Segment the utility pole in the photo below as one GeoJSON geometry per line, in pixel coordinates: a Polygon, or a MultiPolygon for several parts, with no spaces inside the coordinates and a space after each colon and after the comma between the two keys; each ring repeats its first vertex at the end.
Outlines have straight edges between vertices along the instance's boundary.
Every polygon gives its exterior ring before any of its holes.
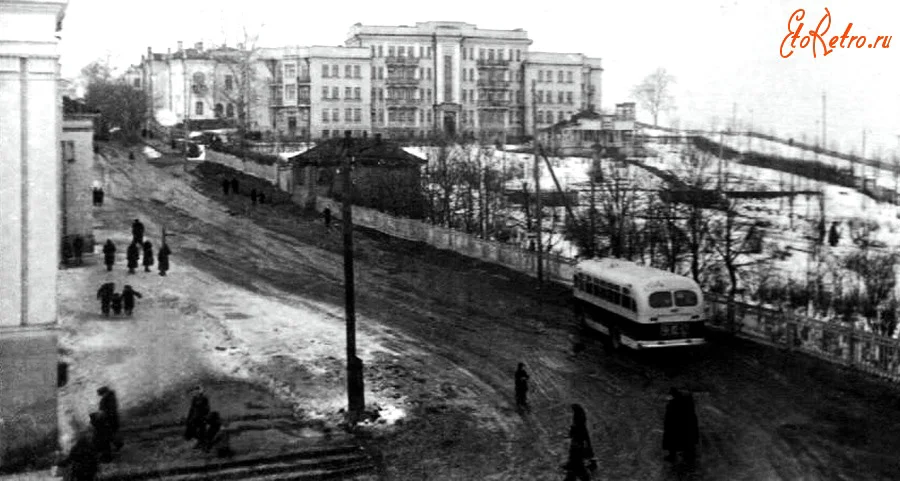
{"type": "MultiPolygon", "coordinates": [[[[536,221],[537,276],[540,290],[543,284],[542,239],[542,227],[540,177],[540,167],[538,153],[538,134],[536,118],[536,108],[532,108],[534,127],[533,150],[534,161],[533,168],[533,174],[535,185],[535,192],[536,198],[535,203],[536,213],[535,211],[536,221]]],[[[536,107],[536,81],[532,79],[532,102],[534,107],[536,107]]]]}
{"type": "Polygon", "coordinates": [[[590,203],[589,208],[590,230],[589,232],[590,236],[589,253],[592,258],[596,257],[596,244],[595,240],[596,226],[596,212],[595,189],[595,173],[597,168],[599,168],[599,163],[597,160],[595,153],[592,157],[592,162],[593,164],[589,174],[590,188],[590,203]]]}
{"type": "Polygon", "coordinates": [[[345,132],[344,144],[341,152],[342,174],[342,214],[344,255],[345,299],[346,333],[347,376],[348,402],[348,412],[351,425],[357,422],[364,410],[364,393],[363,362],[356,355],[355,310],[355,299],[353,253],[352,192],[351,170],[354,162],[349,152],[352,145],[351,130],[345,132]]]}

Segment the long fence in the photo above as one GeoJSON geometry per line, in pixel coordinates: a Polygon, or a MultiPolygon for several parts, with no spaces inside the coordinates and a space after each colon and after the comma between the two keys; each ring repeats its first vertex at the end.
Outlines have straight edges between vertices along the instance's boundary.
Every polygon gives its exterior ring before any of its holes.
{"type": "MultiPolygon", "coordinates": [[[[734,327],[729,325],[727,319],[728,300],[714,294],[707,294],[708,326],[718,330],[732,331],[744,338],[789,350],[803,352],[830,362],[846,366],[894,381],[900,381],[900,341],[855,329],[845,324],[798,316],[791,313],[738,302],[733,303],[735,315],[734,327]]],[[[537,277],[537,253],[514,245],[479,239],[469,234],[415,220],[399,218],[368,208],[352,206],[353,223],[395,237],[428,244],[439,249],[449,250],[476,259],[505,266],[513,270],[537,277]]],[[[571,286],[575,260],[557,255],[542,255],[546,279],[571,286]]],[[[320,212],[328,207],[336,219],[341,217],[341,203],[329,198],[317,197],[316,209],[320,212]]],[[[265,175],[257,175],[248,170],[238,169],[250,174],[273,181],[265,175]]]]}

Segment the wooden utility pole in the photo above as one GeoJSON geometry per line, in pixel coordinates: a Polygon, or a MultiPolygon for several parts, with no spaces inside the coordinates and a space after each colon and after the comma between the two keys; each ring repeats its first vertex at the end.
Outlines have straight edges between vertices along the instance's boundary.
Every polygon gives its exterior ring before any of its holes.
{"type": "Polygon", "coordinates": [[[599,163],[597,162],[596,153],[592,158],[593,164],[589,174],[590,188],[590,203],[589,207],[590,231],[590,236],[589,253],[592,258],[596,257],[596,244],[595,240],[596,232],[596,211],[595,188],[595,173],[599,163]]]}
{"type": "Polygon", "coordinates": [[[352,192],[351,170],[353,165],[353,159],[349,152],[352,145],[351,131],[347,130],[345,134],[344,144],[341,153],[342,171],[342,214],[344,255],[345,299],[346,333],[347,377],[349,422],[353,424],[358,421],[364,410],[365,403],[364,396],[363,362],[356,355],[355,314],[355,298],[353,253],[352,192]]]}
{"type": "Polygon", "coordinates": [[[538,153],[538,134],[536,118],[536,81],[532,80],[532,90],[534,125],[533,152],[534,159],[533,168],[533,174],[535,185],[535,206],[536,226],[537,274],[540,289],[543,283],[543,264],[542,259],[543,255],[542,248],[542,216],[540,180],[540,167],[538,153]]]}

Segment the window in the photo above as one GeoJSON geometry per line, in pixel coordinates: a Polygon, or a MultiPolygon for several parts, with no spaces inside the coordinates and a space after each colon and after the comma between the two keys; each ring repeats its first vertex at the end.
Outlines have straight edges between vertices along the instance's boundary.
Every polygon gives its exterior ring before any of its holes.
{"type": "Polygon", "coordinates": [[[203,115],[204,111],[204,107],[203,103],[198,101],[195,105],[195,115],[203,115]]]}
{"type": "Polygon", "coordinates": [[[397,53],[399,58],[404,58],[406,53],[406,47],[404,46],[399,46],[397,49],[397,53]]]}
{"type": "Polygon", "coordinates": [[[225,90],[229,91],[233,89],[233,76],[231,75],[226,75],[224,79],[225,90]]]}
{"type": "Polygon", "coordinates": [[[329,66],[327,65],[322,65],[322,77],[324,78],[328,78],[329,76],[329,66]]]}
{"type": "Polygon", "coordinates": [[[350,108],[346,108],[344,113],[344,117],[346,122],[351,122],[353,114],[353,110],[350,108]]]}
{"type": "Polygon", "coordinates": [[[559,83],[563,83],[564,79],[564,73],[561,69],[558,73],[557,82],[559,83]]]}
{"type": "Polygon", "coordinates": [[[685,307],[696,306],[699,301],[697,294],[695,292],[688,290],[678,290],[673,293],[674,295],[674,302],[676,306],[681,307],[685,307]]]}
{"type": "Polygon", "coordinates": [[[323,86],[322,89],[322,98],[323,100],[327,100],[329,97],[329,89],[327,86],[323,86]]]}
{"type": "Polygon", "coordinates": [[[432,78],[432,69],[429,67],[426,72],[427,72],[427,80],[431,80],[432,78]]]}
{"type": "Polygon", "coordinates": [[[140,88],[141,84],[141,79],[139,78],[135,78],[133,81],[133,87],[138,88],[140,88]]]}
{"type": "Polygon", "coordinates": [[[61,152],[63,161],[71,163],[76,161],[75,152],[75,141],[61,141],[61,152]]]}
{"type": "Polygon", "coordinates": [[[461,99],[464,103],[468,101],[467,96],[467,92],[466,90],[462,90],[462,97],[461,99]]]}
{"type": "Polygon", "coordinates": [[[537,103],[543,103],[543,91],[537,91],[537,103]]]}
{"type": "Polygon", "coordinates": [[[353,99],[353,88],[351,87],[345,87],[345,93],[344,98],[347,99],[353,99]]]}
{"type": "Polygon", "coordinates": [[[291,79],[296,77],[297,76],[296,71],[296,65],[292,63],[289,63],[284,65],[284,77],[291,79]]]}
{"type": "Polygon", "coordinates": [[[345,78],[351,78],[353,77],[352,72],[353,74],[353,70],[351,65],[346,65],[345,68],[345,75],[344,73],[345,78]]]}
{"type": "Polygon", "coordinates": [[[567,72],[567,83],[573,83],[573,73],[574,72],[571,71],[567,72]]]}
{"type": "Polygon", "coordinates": [[[340,98],[340,92],[339,87],[335,86],[336,87],[332,87],[332,99],[335,100],[339,100],[340,98]]]}
{"type": "Polygon", "coordinates": [[[221,118],[223,116],[224,112],[224,107],[221,103],[217,103],[214,108],[214,113],[217,118],[221,118]]]}
{"type": "Polygon", "coordinates": [[[545,96],[546,103],[551,104],[553,103],[552,91],[547,91],[546,94],[546,98],[545,96]]]}
{"type": "Polygon", "coordinates": [[[461,50],[461,54],[462,60],[467,60],[467,48],[462,48],[461,50]]]}
{"type": "Polygon", "coordinates": [[[231,118],[235,117],[235,108],[233,104],[228,104],[226,107],[226,117],[231,118]]]}
{"type": "Polygon", "coordinates": [[[419,57],[421,58],[425,56],[424,53],[424,48],[423,46],[419,46],[419,57]]]}
{"type": "Polygon", "coordinates": [[[332,77],[337,78],[341,77],[340,76],[339,67],[338,65],[333,65],[331,71],[332,77]]]}
{"type": "Polygon", "coordinates": [[[517,62],[521,60],[521,50],[517,49],[516,52],[516,60],[517,62]]]}
{"type": "Polygon", "coordinates": [[[370,78],[375,79],[376,77],[376,68],[377,67],[373,66],[371,68],[371,73],[370,78]]]}
{"type": "Polygon", "coordinates": [[[378,79],[383,79],[384,69],[383,67],[378,67],[378,72],[377,70],[378,76],[377,74],[378,79]]]}
{"type": "Polygon", "coordinates": [[[296,87],[293,85],[289,85],[285,87],[285,100],[291,102],[295,102],[296,100],[296,87]]]}
{"type": "Polygon", "coordinates": [[[559,93],[558,91],[558,102],[559,104],[563,104],[564,102],[564,92],[560,91],[559,93]]]}
{"type": "Polygon", "coordinates": [[[353,121],[357,123],[361,123],[361,114],[362,110],[360,108],[356,108],[353,112],[353,121]]]}
{"type": "Polygon", "coordinates": [[[362,99],[361,98],[361,88],[359,87],[355,87],[354,90],[354,98],[358,100],[362,99]]]}
{"type": "Polygon", "coordinates": [[[361,66],[359,65],[354,65],[353,68],[353,77],[356,78],[361,78],[361,66]]]}
{"type": "Polygon", "coordinates": [[[538,82],[543,82],[543,72],[544,71],[540,70],[538,72],[538,82]]]}
{"type": "Polygon", "coordinates": [[[649,303],[650,307],[655,308],[665,308],[673,306],[671,292],[667,291],[659,291],[652,293],[649,297],[649,303]]]}
{"type": "Polygon", "coordinates": [[[335,108],[333,109],[332,110],[332,121],[335,122],[339,122],[340,120],[340,113],[339,109],[335,108]]]}
{"type": "Polygon", "coordinates": [[[373,44],[371,47],[371,55],[372,57],[376,57],[376,48],[373,44]]]}
{"type": "Polygon", "coordinates": [[[202,72],[197,72],[193,74],[193,84],[196,85],[205,85],[205,76],[202,72]]]}
{"type": "Polygon", "coordinates": [[[378,57],[383,57],[383,46],[379,45],[377,50],[378,52],[378,57]]]}
{"type": "Polygon", "coordinates": [[[511,47],[508,52],[509,54],[509,59],[511,62],[514,58],[514,55],[513,50],[511,47]]]}
{"type": "Polygon", "coordinates": [[[565,117],[564,116],[564,112],[560,111],[559,113],[558,111],[558,116],[557,120],[558,122],[562,122],[563,121],[565,117]]]}
{"type": "Polygon", "coordinates": [[[289,116],[288,119],[288,129],[292,131],[296,130],[297,126],[297,117],[295,116],[289,116]]]}
{"type": "Polygon", "coordinates": [[[567,92],[566,95],[566,103],[571,104],[573,104],[573,93],[571,92],[567,92]]]}
{"type": "Polygon", "coordinates": [[[537,111],[536,114],[536,123],[541,124],[539,123],[543,123],[543,112],[541,111],[537,111]]]}
{"type": "Polygon", "coordinates": [[[322,131],[322,137],[325,138],[329,138],[330,134],[330,131],[326,129],[322,131]]]}
{"type": "Polygon", "coordinates": [[[393,46],[389,46],[388,49],[388,57],[394,57],[395,55],[395,49],[393,46]]]}
{"type": "Polygon", "coordinates": [[[322,110],[322,121],[323,123],[327,123],[330,121],[329,112],[329,108],[328,110],[327,108],[322,110]]]}

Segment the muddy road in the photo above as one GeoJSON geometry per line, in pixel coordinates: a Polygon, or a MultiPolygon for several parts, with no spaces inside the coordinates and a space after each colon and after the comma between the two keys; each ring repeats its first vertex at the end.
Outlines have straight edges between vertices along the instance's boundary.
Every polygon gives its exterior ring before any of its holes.
{"type": "MultiPolygon", "coordinates": [[[[362,331],[373,332],[400,356],[372,358],[366,365],[367,390],[404,404],[408,416],[400,424],[372,436],[381,449],[390,479],[563,479],[559,466],[565,459],[571,402],[584,404],[599,465],[594,479],[794,480],[799,479],[870,480],[900,478],[896,449],[900,444],[900,407],[895,389],[815,360],[740,341],[718,339],[703,349],[665,353],[612,353],[600,338],[582,330],[570,313],[568,292],[558,286],[539,288],[535,280],[505,269],[359,228],[355,232],[358,325],[362,331]],[[661,446],[665,394],[672,385],[694,390],[702,438],[695,466],[666,463],[661,446]],[[530,413],[522,416],[514,409],[513,374],[518,362],[525,362],[531,376],[530,413]]],[[[342,239],[338,226],[327,231],[320,219],[287,203],[251,206],[248,196],[224,196],[219,187],[222,171],[214,165],[184,173],[179,165],[166,167],[165,162],[127,161],[125,155],[106,155],[105,167],[114,197],[128,208],[122,220],[135,213],[166,227],[174,252],[173,262],[185,262],[216,277],[268,297],[296,296],[333,308],[339,315],[343,300],[342,239]]],[[[343,378],[342,364],[331,365],[331,374],[343,378]]],[[[252,179],[241,176],[243,192],[250,190],[252,179]]],[[[273,363],[273,374],[292,375],[273,363]]],[[[271,343],[283,342],[274,334],[271,343]]]]}

